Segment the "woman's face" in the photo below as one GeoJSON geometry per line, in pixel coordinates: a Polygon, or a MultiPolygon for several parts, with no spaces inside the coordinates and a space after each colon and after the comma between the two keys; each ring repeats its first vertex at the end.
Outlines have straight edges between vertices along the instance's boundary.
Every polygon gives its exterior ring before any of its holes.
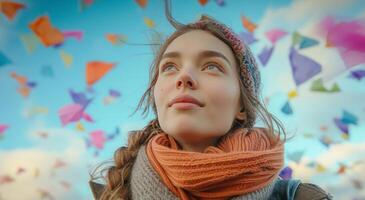
{"type": "Polygon", "coordinates": [[[171,42],[165,51],[161,60],[158,65],[159,71],[158,78],[154,88],[154,97],[160,126],[164,132],[174,137],[184,150],[202,152],[207,147],[214,144],[219,137],[227,133],[230,129],[234,119],[239,116],[240,106],[240,90],[236,66],[237,64],[232,51],[225,43],[216,37],[205,31],[199,30],[192,30],[178,37],[171,42]],[[173,99],[180,95],[189,95],[203,104],[200,106],[183,103],[177,103],[170,106],[169,104],[173,99]]]}

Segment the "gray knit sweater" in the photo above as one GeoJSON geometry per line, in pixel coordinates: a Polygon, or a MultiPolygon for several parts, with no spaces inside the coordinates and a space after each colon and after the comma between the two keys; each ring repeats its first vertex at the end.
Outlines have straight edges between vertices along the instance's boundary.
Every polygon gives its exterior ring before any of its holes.
{"type": "MultiPolygon", "coordinates": [[[[162,200],[178,200],[178,197],[166,187],[155,170],[153,168],[148,159],[145,146],[144,144],[140,149],[138,153],[137,157],[132,169],[131,176],[131,193],[132,199],[145,200],[150,200],[155,199],[162,200]]],[[[275,180],[270,184],[263,188],[257,191],[253,192],[240,196],[232,197],[231,200],[251,200],[258,199],[262,200],[269,199],[273,191],[274,186],[277,180],[275,180]]]]}

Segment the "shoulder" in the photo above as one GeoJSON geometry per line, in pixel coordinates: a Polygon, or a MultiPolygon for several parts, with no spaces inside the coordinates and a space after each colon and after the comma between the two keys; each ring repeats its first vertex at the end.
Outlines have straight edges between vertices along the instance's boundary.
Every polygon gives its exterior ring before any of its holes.
{"type": "Polygon", "coordinates": [[[295,179],[291,179],[287,180],[279,179],[276,183],[272,194],[270,200],[277,200],[281,199],[294,200],[328,200],[333,199],[332,195],[331,195],[325,191],[317,185],[310,183],[303,183],[299,180],[295,179]]]}
{"type": "Polygon", "coordinates": [[[318,200],[327,200],[333,199],[333,196],[321,188],[317,185],[310,183],[300,183],[295,193],[294,199],[297,200],[307,200],[311,199],[318,200]]]}

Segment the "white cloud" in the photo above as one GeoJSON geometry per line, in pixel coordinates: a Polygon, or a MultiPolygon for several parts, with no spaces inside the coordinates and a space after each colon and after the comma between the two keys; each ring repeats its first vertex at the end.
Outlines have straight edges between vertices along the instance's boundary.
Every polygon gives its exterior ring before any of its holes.
{"type": "Polygon", "coordinates": [[[0,176],[9,175],[16,180],[11,183],[1,185],[0,190],[2,198],[15,200],[40,199],[40,194],[37,190],[46,190],[56,199],[91,199],[91,193],[88,188],[89,172],[88,165],[94,161],[94,160],[87,151],[85,144],[81,137],[75,137],[76,132],[60,129],[44,129],[40,130],[34,130],[29,132],[29,136],[37,143],[37,147],[11,150],[0,150],[0,157],[1,162],[0,169],[0,176]],[[38,138],[36,131],[49,132],[49,137],[45,139],[38,138]],[[55,169],[54,166],[57,160],[64,162],[67,166],[55,169]],[[71,183],[70,191],[59,182],[63,181],[71,183]],[[26,170],[25,173],[17,174],[17,170],[20,166],[26,170]],[[38,169],[39,175],[35,175],[38,169]]]}
{"type": "Polygon", "coordinates": [[[354,0],[323,0],[319,1],[313,0],[294,0],[290,5],[277,8],[269,8],[264,15],[259,23],[260,25],[258,30],[266,30],[278,26],[279,23],[281,27],[286,27],[287,30],[295,30],[296,27],[300,27],[304,22],[321,19],[323,17],[327,15],[336,14],[341,14],[358,1],[354,0]]]}
{"type": "Polygon", "coordinates": [[[353,180],[359,181],[363,184],[365,184],[365,176],[363,172],[365,171],[365,143],[345,143],[341,144],[334,144],[326,151],[318,156],[315,160],[328,170],[324,172],[318,172],[315,167],[309,167],[307,164],[312,161],[312,160],[304,156],[300,164],[292,163],[289,164],[292,168],[294,172],[293,176],[298,179],[302,180],[302,182],[310,182],[318,185],[333,195],[337,199],[342,199],[365,198],[365,188],[357,189],[354,185],[353,180]],[[338,163],[343,161],[344,164],[351,167],[346,169],[345,174],[335,174],[339,167],[338,163]]]}

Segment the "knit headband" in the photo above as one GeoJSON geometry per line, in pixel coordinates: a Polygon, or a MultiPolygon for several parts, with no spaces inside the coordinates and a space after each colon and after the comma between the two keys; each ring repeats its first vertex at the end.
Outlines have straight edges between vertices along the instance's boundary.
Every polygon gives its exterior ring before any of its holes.
{"type": "Polygon", "coordinates": [[[205,15],[202,16],[197,22],[193,23],[187,24],[187,26],[195,29],[199,29],[206,30],[214,34],[226,43],[232,50],[235,56],[238,61],[240,71],[239,72],[242,79],[245,87],[249,93],[258,98],[260,87],[260,74],[257,65],[253,56],[248,46],[228,27],[205,15]]]}

